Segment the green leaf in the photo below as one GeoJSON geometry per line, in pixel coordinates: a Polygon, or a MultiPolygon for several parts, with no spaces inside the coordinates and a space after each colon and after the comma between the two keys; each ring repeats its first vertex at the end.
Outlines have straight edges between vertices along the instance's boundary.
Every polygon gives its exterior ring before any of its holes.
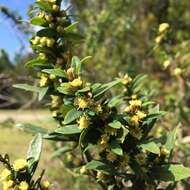
{"type": "Polygon", "coordinates": [[[76,29],[79,22],[75,22],[73,23],[64,29],[65,32],[70,32],[76,29]]]}
{"type": "Polygon", "coordinates": [[[71,67],[74,69],[74,73],[78,76],[80,76],[82,67],[82,65],[79,58],[76,56],[75,55],[72,59],[71,67]]]}
{"type": "Polygon", "coordinates": [[[63,122],[65,125],[68,124],[77,119],[81,116],[83,112],[82,111],[78,111],[74,108],[75,109],[70,110],[66,115],[64,119],[64,122],[63,122]]]}
{"type": "Polygon", "coordinates": [[[120,145],[116,140],[112,140],[110,144],[110,148],[112,152],[120,156],[124,155],[123,154],[123,151],[120,145]]]}
{"type": "Polygon", "coordinates": [[[47,23],[45,19],[37,17],[33,17],[35,18],[32,18],[30,22],[32,23],[30,24],[41,26],[43,26],[47,23]]]}
{"type": "Polygon", "coordinates": [[[103,171],[101,172],[108,174],[106,173],[111,173],[111,171],[113,175],[114,171],[113,173],[112,171],[110,167],[111,166],[109,166],[103,162],[99,161],[93,160],[91,161],[85,165],[85,168],[90,170],[103,171]]]}
{"type": "Polygon", "coordinates": [[[54,132],[61,134],[68,135],[81,133],[81,129],[77,126],[79,125],[74,124],[76,125],[70,125],[61,127],[55,130],[54,132]]]}
{"type": "Polygon", "coordinates": [[[53,153],[51,157],[53,158],[62,156],[64,154],[73,150],[73,148],[69,146],[65,146],[63,147],[62,147],[57,150],[53,153]]]}
{"type": "Polygon", "coordinates": [[[154,120],[158,119],[166,114],[166,112],[162,111],[158,111],[160,112],[150,114],[142,120],[145,120],[143,121],[143,125],[145,125],[149,124],[154,120]]]}
{"type": "Polygon", "coordinates": [[[111,128],[119,129],[123,126],[122,125],[119,121],[116,120],[114,121],[113,122],[108,124],[108,126],[113,127],[111,128]]]}
{"type": "Polygon", "coordinates": [[[131,86],[132,90],[133,88],[134,93],[138,92],[140,89],[142,85],[142,83],[147,76],[142,74],[141,75],[137,75],[133,80],[131,86]]]}
{"type": "Polygon", "coordinates": [[[36,2],[36,5],[37,3],[39,7],[43,10],[47,12],[52,12],[52,8],[49,2],[43,1],[39,1],[41,2],[36,2]]]}
{"type": "Polygon", "coordinates": [[[177,133],[177,127],[172,130],[172,131],[167,134],[167,138],[166,142],[165,147],[170,153],[173,148],[175,144],[177,133]]]}
{"type": "Polygon", "coordinates": [[[96,99],[100,99],[98,98],[102,97],[102,95],[115,86],[120,83],[121,83],[121,80],[115,80],[117,81],[113,81],[109,83],[101,85],[97,84],[100,86],[97,86],[94,90],[94,98],[96,99]]]}
{"type": "Polygon", "coordinates": [[[42,136],[41,134],[37,134],[33,139],[30,144],[28,150],[27,155],[27,159],[29,163],[29,168],[31,175],[33,175],[36,169],[40,158],[42,147],[42,136]]]}
{"type": "Polygon", "coordinates": [[[118,132],[117,139],[117,141],[123,144],[123,142],[124,142],[127,135],[128,135],[129,131],[126,127],[122,126],[122,130],[121,128],[118,132]]]}
{"type": "Polygon", "coordinates": [[[73,92],[71,88],[71,85],[68,83],[62,83],[60,87],[57,88],[58,92],[59,92],[66,95],[71,94],[73,94],[73,92]]]}
{"type": "Polygon", "coordinates": [[[113,97],[113,98],[109,100],[108,105],[108,107],[112,108],[120,105],[123,103],[123,99],[121,99],[121,96],[117,96],[113,97]]]}
{"type": "Polygon", "coordinates": [[[44,60],[37,58],[38,59],[34,59],[26,63],[25,66],[30,68],[31,67],[45,67],[49,66],[49,62],[48,64],[47,60],[44,60]]]}
{"type": "Polygon", "coordinates": [[[49,130],[48,129],[33,125],[31,124],[25,123],[23,124],[17,124],[16,127],[20,129],[22,129],[27,132],[34,134],[40,133],[40,134],[44,135],[49,133],[49,130]]]}
{"type": "Polygon", "coordinates": [[[44,88],[39,88],[38,94],[39,92],[38,100],[41,101],[47,93],[49,88],[50,87],[42,87],[44,88]]]}
{"type": "Polygon", "coordinates": [[[85,57],[81,60],[81,64],[84,64],[88,62],[92,57],[93,56],[87,56],[85,57]]]}
{"type": "Polygon", "coordinates": [[[154,169],[150,175],[153,179],[163,181],[179,181],[187,178],[190,177],[190,168],[184,167],[183,165],[179,164],[167,164],[169,165],[165,165],[154,168],[154,169]]]}
{"type": "Polygon", "coordinates": [[[155,154],[160,154],[160,149],[158,145],[153,141],[150,141],[139,145],[139,147],[141,147],[144,151],[148,151],[155,154]]]}
{"type": "Polygon", "coordinates": [[[65,71],[61,69],[45,69],[43,70],[42,71],[42,72],[54,75],[60,77],[67,78],[67,75],[65,71]]]}
{"type": "Polygon", "coordinates": [[[44,28],[46,29],[43,29],[39,31],[38,31],[36,35],[40,37],[44,37],[44,36],[49,38],[53,38],[57,37],[58,34],[57,34],[56,30],[48,28],[44,28]]]}
{"type": "Polygon", "coordinates": [[[26,84],[16,84],[12,86],[15,88],[17,88],[22,89],[28,91],[35,92],[39,92],[39,88],[38,87],[26,84]]]}

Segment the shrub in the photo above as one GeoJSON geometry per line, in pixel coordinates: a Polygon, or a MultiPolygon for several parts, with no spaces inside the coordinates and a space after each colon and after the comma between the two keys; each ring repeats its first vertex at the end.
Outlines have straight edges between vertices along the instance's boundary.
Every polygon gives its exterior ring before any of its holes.
{"type": "MultiPolygon", "coordinates": [[[[50,106],[53,116],[58,124],[57,128],[50,131],[43,128],[31,125],[20,125],[18,126],[37,134],[31,144],[27,160],[27,168],[23,168],[25,172],[22,176],[22,181],[27,182],[27,188],[25,182],[25,189],[42,189],[40,182],[41,178],[35,183],[32,178],[38,162],[41,148],[41,138],[57,142],[61,142],[61,148],[57,149],[56,156],[62,157],[65,153],[71,157],[70,161],[64,164],[79,175],[86,175],[98,182],[103,189],[109,189],[120,190],[126,188],[136,190],[142,189],[144,190],[163,189],[161,185],[165,182],[171,182],[165,184],[167,189],[174,189],[178,181],[183,180],[190,176],[190,169],[189,169],[178,163],[173,162],[172,153],[176,138],[177,128],[165,135],[159,138],[155,138],[152,130],[159,118],[166,113],[159,110],[159,106],[149,100],[149,96],[145,94],[142,85],[144,76],[140,75],[133,79],[127,74],[121,74],[112,81],[107,83],[90,83],[84,76],[84,67],[89,57],[81,59],[73,55],[73,48],[77,46],[82,39],[81,35],[76,32],[77,22],[72,23],[72,18],[63,10],[60,9],[62,0],[38,0],[34,9],[35,16],[30,20],[33,25],[37,25],[42,27],[30,41],[32,49],[39,56],[25,65],[36,70],[39,81],[38,87],[22,84],[15,85],[16,87],[39,93],[39,100],[46,98],[51,98],[50,106]]],[[[7,157],[2,157],[2,161],[11,173],[11,179],[14,183],[9,186],[19,183],[18,189],[25,190],[21,186],[20,174],[20,170],[11,165],[7,157]]]]}

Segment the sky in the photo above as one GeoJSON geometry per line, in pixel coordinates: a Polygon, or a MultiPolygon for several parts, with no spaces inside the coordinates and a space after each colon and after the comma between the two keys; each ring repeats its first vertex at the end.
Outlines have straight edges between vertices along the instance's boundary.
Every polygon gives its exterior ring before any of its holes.
{"type": "MultiPolygon", "coordinates": [[[[0,49],[2,48],[6,50],[10,55],[12,57],[13,57],[15,52],[17,52],[20,46],[20,43],[18,39],[15,34],[15,30],[12,30],[11,26],[7,20],[3,19],[2,15],[1,14],[0,21],[0,49]]],[[[23,19],[27,19],[27,10],[28,6],[34,2],[36,0],[0,0],[0,6],[5,6],[19,13],[23,18],[23,19]]],[[[30,47],[29,46],[29,42],[28,44],[26,38],[25,40],[26,46],[30,47]]]]}

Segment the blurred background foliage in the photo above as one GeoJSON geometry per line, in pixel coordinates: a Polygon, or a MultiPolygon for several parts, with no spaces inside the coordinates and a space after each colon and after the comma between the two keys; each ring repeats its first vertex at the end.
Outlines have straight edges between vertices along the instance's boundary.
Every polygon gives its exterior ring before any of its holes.
{"type": "MultiPolygon", "coordinates": [[[[183,163],[188,163],[190,159],[190,139],[189,135],[190,119],[190,77],[189,79],[190,70],[190,0],[142,0],[138,1],[130,0],[66,0],[67,7],[74,20],[80,20],[78,31],[84,35],[84,43],[76,50],[76,54],[82,58],[86,56],[93,56],[86,65],[86,76],[93,81],[109,81],[113,78],[118,76],[118,73],[129,73],[129,75],[134,76],[140,73],[147,75],[144,86],[149,95],[160,104],[161,109],[168,112],[164,119],[160,122],[160,127],[154,130],[158,136],[164,133],[164,129],[168,130],[177,126],[181,126],[179,130],[182,132],[178,134],[179,141],[178,146],[180,150],[176,159],[182,159],[183,163]],[[168,31],[160,42],[155,39],[160,36],[158,30],[160,23],[168,23],[169,27],[168,31]]],[[[13,60],[10,60],[9,55],[2,49],[0,53],[0,108],[18,108],[22,107],[27,108],[43,106],[36,102],[36,96],[12,88],[12,83],[26,82],[33,83],[34,81],[28,77],[32,75],[31,71],[24,68],[24,63],[35,55],[23,53],[24,49],[21,42],[21,51],[15,55],[13,60]]],[[[23,19],[10,10],[5,7],[1,7],[2,16],[11,24],[15,26],[14,30],[25,35],[29,36],[33,29],[24,23],[19,21],[23,19]]]]}

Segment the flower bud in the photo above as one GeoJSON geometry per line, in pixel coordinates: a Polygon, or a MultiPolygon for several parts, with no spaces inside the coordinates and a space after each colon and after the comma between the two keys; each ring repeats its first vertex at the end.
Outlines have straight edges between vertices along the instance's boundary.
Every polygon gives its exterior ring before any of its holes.
{"type": "Polygon", "coordinates": [[[67,75],[70,82],[71,81],[74,79],[74,69],[73,68],[69,68],[67,71],[67,75]]]}
{"type": "Polygon", "coordinates": [[[55,40],[53,39],[47,39],[46,42],[47,47],[53,47],[54,43],[55,45],[55,40]]]}
{"type": "Polygon", "coordinates": [[[52,15],[46,15],[45,18],[48,22],[51,22],[53,19],[52,15]]]}
{"type": "Polygon", "coordinates": [[[64,28],[62,26],[58,26],[56,29],[57,32],[59,33],[63,33],[64,32],[64,28]]]}
{"type": "Polygon", "coordinates": [[[169,24],[167,23],[163,23],[159,25],[159,30],[158,28],[159,33],[162,33],[168,30],[169,28],[169,24]]]}
{"type": "Polygon", "coordinates": [[[46,54],[44,53],[40,53],[39,56],[40,59],[42,60],[46,60],[46,54]]]}
{"type": "Polygon", "coordinates": [[[43,47],[44,46],[46,45],[47,37],[43,37],[40,39],[40,43],[43,47]]]}
{"type": "Polygon", "coordinates": [[[82,116],[79,121],[79,128],[82,129],[88,128],[89,124],[89,121],[87,117],[86,116],[82,116]]]}
{"type": "Polygon", "coordinates": [[[59,6],[54,4],[52,7],[53,11],[57,12],[61,9],[60,8],[59,6]]]}
{"type": "Polygon", "coordinates": [[[56,3],[56,0],[48,0],[49,3],[56,3]]]}

